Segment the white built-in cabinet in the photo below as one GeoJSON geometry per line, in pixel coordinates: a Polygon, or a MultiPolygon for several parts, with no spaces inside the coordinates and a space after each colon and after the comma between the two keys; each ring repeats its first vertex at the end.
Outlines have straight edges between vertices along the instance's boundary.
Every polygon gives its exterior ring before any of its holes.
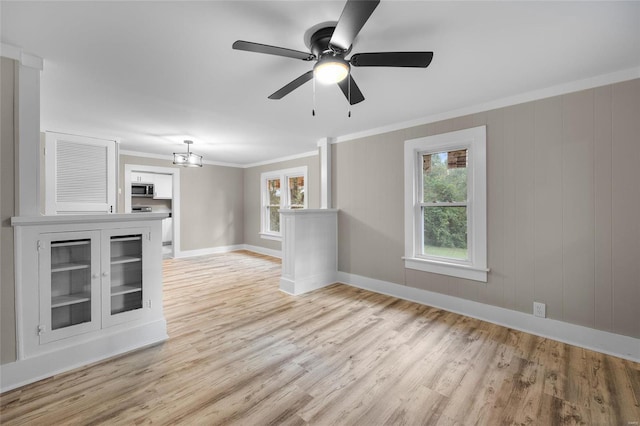
{"type": "Polygon", "coordinates": [[[162,311],[162,237],[161,221],[168,215],[160,213],[142,213],[138,214],[123,214],[13,218],[12,223],[16,229],[17,259],[17,277],[16,288],[18,335],[18,358],[23,359],[44,356],[55,365],[53,354],[58,354],[60,365],[73,360],[76,364],[111,355],[166,339],[166,324],[162,311]]]}
{"type": "Polygon", "coordinates": [[[146,228],[128,228],[115,230],[45,233],[40,235],[38,242],[40,281],[40,324],[38,328],[41,344],[130,320],[140,315],[146,300],[144,263],[151,232],[146,228]]]}
{"type": "Polygon", "coordinates": [[[154,177],[154,193],[153,198],[158,199],[171,199],[173,195],[172,192],[172,175],[160,174],[156,174],[154,177]]]}
{"type": "Polygon", "coordinates": [[[153,183],[154,176],[155,175],[151,173],[135,172],[131,172],[131,182],[134,183],[140,183],[149,184],[153,183]]]}
{"type": "Polygon", "coordinates": [[[131,172],[131,183],[153,184],[154,186],[153,199],[172,199],[173,195],[172,187],[173,181],[173,176],[168,174],[151,173],[141,172],[131,172]]]}

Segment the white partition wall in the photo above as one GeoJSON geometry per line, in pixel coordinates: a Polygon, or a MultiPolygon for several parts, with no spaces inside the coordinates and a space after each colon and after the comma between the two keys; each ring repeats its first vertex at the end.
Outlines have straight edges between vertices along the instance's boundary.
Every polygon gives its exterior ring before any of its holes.
{"type": "Polygon", "coordinates": [[[337,210],[333,209],[280,209],[281,219],[282,243],[282,274],[280,282],[280,290],[289,294],[298,295],[327,286],[336,282],[337,264],[337,210]]]}

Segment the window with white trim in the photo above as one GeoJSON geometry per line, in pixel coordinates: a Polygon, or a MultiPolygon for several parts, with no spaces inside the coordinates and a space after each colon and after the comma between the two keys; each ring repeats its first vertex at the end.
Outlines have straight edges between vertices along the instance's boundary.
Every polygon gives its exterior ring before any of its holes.
{"type": "Polygon", "coordinates": [[[280,225],[280,209],[296,209],[307,208],[306,186],[307,180],[307,166],[302,167],[261,173],[261,230],[260,234],[262,238],[280,240],[281,238],[280,225]]]}
{"type": "Polygon", "coordinates": [[[405,141],[405,268],[425,271],[485,282],[487,278],[486,228],[486,125],[469,129],[405,141]]]}

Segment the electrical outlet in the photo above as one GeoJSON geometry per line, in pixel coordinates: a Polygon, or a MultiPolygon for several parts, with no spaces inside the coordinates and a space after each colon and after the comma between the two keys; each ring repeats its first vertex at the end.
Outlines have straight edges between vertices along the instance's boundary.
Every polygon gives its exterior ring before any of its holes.
{"type": "Polygon", "coordinates": [[[546,318],[546,305],[543,303],[538,302],[534,302],[533,305],[533,315],[537,317],[546,318]]]}

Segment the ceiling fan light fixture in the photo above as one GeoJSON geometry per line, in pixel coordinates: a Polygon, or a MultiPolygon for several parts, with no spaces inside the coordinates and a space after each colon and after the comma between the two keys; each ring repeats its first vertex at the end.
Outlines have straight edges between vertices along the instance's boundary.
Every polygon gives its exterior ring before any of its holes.
{"type": "Polygon", "coordinates": [[[321,84],[334,84],[343,80],[348,76],[350,67],[348,63],[343,59],[336,56],[325,56],[317,62],[314,68],[314,76],[321,84]]]}
{"type": "Polygon", "coordinates": [[[186,167],[202,167],[202,162],[203,156],[195,154],[190,151],[190,146],[194,142],[186,139],[183,143],[187,144],[187,153],[173,153],[174,159],[172,164],[179,165],[186,167]]]}

